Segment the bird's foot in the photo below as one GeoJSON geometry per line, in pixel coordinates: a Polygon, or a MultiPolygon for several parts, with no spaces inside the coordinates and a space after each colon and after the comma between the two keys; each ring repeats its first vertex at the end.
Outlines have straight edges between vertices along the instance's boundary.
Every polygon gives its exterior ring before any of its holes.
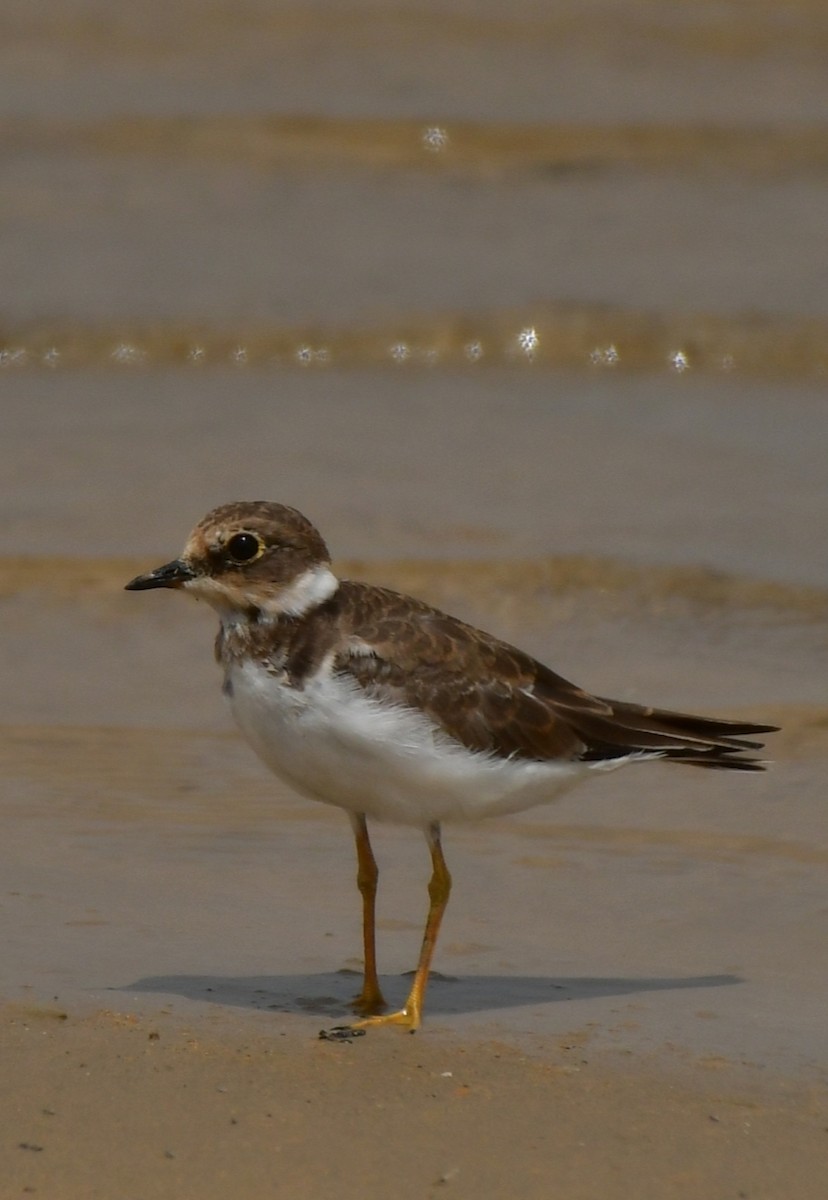
{"type": "Polygon", "coordinates": [[[385,1025],[396,1025],[401,1026],[411,1033],[417,1032],[421,1023],[420,1011],[411,1006],[407,1005],[402,1009],[393,1013],[370,1015],[352,1023],[353,1030],[359,1030],[374,1026],[385,1025]]]}
{"type": "Polygon", "coordinates": [[[421,1021],[420,1006],[409,1001],[403,1009],[390,1013],[383,1012],[387,1005],[378,987],[374,988],[367,987],[353,1000],[353,1008],[361,1016],[349,1025],[336,1026],[329,1030],[321,1030],[319,1036],[324,1040],[346,1041],[356,1037],[363,1036],[369,1027],[384,1025],[398,1025],[413,1034],[420,1027],[421,1021]]]}
{"type": "Polygon", "coordinates": [[[357,1012],[366,1014],[348,1025],[336,1026],[328,1030],[321,1030],[319,1036],[321,1040],[346,1041],[363,1036],[368,1028],[383,1025],[395,1025],[403,1027],[408,1033],[415,1033],[420,1026],[421,1020],[419,1007],[408,1004],[401,1010],[390,1013],[385,1013],[376,1010],[386,1008],[385,1001],[379,993],[366,996],[363,991],[355,1000],[353,1006],[357,1012]]]}

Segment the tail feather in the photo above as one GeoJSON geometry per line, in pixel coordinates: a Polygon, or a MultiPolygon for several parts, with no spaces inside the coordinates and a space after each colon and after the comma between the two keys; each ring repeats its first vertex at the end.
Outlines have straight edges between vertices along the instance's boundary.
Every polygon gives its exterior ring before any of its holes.
{"type": "Polygon", "coordinates": [[[638,751],[659,753],[666,760],[709,769],[760,771],[765,769],[766,763],[753,757],[743,756],[744,752],[763,749],[763,742],[742,736],[775,732],[777,726],[709,718],[602,699],[610,711],[605,714],[592,712],[578,713],[577,727],[586,744],[582,758],[587,761],[617,758],[638,751]]]}
{"type": "Polygon", "coordinates": [[[756,772],[764,771],[769,765],[768,761],[749,757],[737,758],[722,756],[717,757],[713,756],[707,757],[702,754],[695,756],[688,754],[679,754],[667,755],[668,760],[706,769],[723,769],[756,772]]]}

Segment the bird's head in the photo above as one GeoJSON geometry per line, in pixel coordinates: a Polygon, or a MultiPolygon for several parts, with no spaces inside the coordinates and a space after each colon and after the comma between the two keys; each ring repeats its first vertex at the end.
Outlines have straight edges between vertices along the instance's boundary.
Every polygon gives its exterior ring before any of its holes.
{"type": "Polygon", "coordinates": [[[328,548],[315,527],[298,510],[278,504],[259,501],[231,503],[212,510],[201,520],[190,535],[180,557],[128,582],[127,591],[174,587],[206,601],[223,615],[254,613],[272,617],[301,615],[330,597],[339,585],[331,570],[328,548]]]}

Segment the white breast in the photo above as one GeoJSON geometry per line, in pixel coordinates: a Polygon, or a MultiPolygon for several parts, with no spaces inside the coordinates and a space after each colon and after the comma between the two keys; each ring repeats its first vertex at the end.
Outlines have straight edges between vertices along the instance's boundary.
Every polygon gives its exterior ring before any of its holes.
{"type": "Polygon", "coordinates": [[[264,762],[293,787],[309,797],[378,819],[422,827],[434,821],[470,820],[517,811],[553,800],[590,771],[590,765],[578,762],[540,763],[470,752],[438,730],[428,718],[412,709],[388,705],[366,697],[357,684],[325,668],[300,691],[256,663],[247,661],[231,668],[232,709],[238,724],[264,762]]]}

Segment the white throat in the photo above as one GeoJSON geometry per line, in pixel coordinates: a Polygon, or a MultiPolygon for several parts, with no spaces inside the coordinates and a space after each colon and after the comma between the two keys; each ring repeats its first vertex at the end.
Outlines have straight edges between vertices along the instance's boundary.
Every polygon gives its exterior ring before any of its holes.
{"type": "Polygon", "coordinates": [[[209,603],[219,614],[223,621],[231,623],[238,619],[242,610],[256,608],[266,618],[276,620],[282,616],[300,617],[330,598],[339,587],[339,581],[326,564],[319,564],[308,568],[287,585],[268,597],[261,588],[248,590],[243,587],[232,587],[206,576],[197,577],[184,585],[185,590],[190,594],[209,603]]]}

